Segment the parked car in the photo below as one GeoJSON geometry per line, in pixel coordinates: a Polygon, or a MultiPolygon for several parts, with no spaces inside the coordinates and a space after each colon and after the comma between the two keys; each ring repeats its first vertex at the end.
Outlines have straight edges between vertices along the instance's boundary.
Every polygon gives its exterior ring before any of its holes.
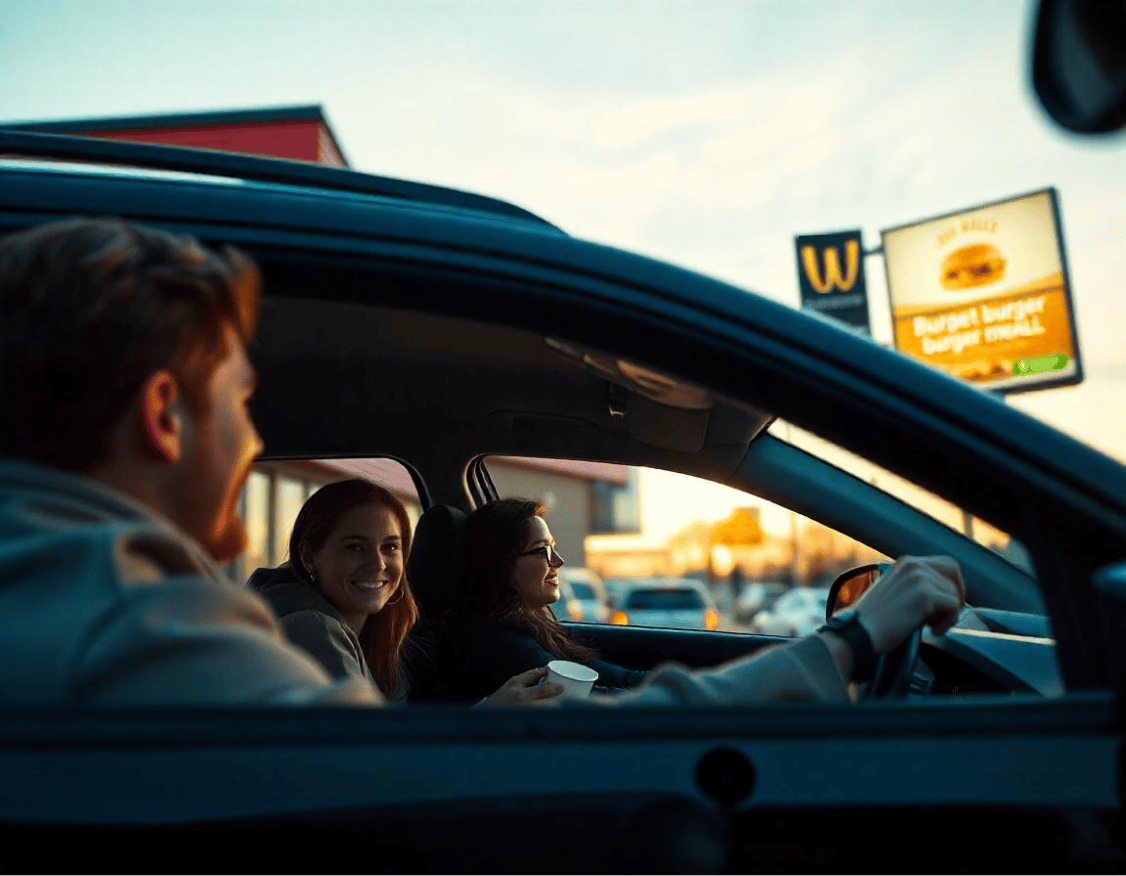
{"type": "MultiPolygon", "coordinates": [[[[113,214],[248,250],[262,266],[267,298],[252,358],[262,380],[252,408],[270,460],[389,456],[408,465],[426,505],[418,529],[445,507],[466,512],[495,496],[484,456],[533,454],[663,468],[720,483],[796,510],[887,555],[946,554],[960,562],[970,606],[958,628],[923,640],[919,658],[932,679],[923,700],[886,700],[873,705],[782,703],[748,708],[491,710],[436,703],[401,709],[30,710],[8,706],[0,720],[0,830],[11,848],[39,849],[49,869],[152,869],[152,848],[174,849],[173,865],[189,869],[383,869],[414,872],[683,870],[904,871],[1122,870],[1122,755],[1126,674],[1126,467],[991,396],[820,318],[681,268],[578,239],[519,207],[468,193],[307,165],[171,148],[0,131],[0,205],[0,232],[76,214],[113,214]],[[1025,545],[1031,572],[906,501],[789,440],[779,419],[938,496],[1025,545]]],[[[778,644],[771,636],[630,625],[569,627],[618,664],[648,670],[668,661],[703,668],[778,644]]],[[[637,617],[656,594],[688,592],[677,583],[648,591],[622,588],[619,608],[637,617]]]]}
{"type": "Polygon", "coordinates": [[[827,600],[829,591],[829,587],[798,587],[789,590],[780,596],[770,609],[764,609],[755,614],[751,621],[751,631],[767,635],[786,636],[802,636],[813,632],[825,622],[827,600]]]}
{"type": "Polygon", "coordinates": [[[719,630],[720,621],[715,601],[705,585],[692,579],[651,578],[634,581],[618,600],[620,608],[615,611],[611,622],[615,624],[686,629],[719,630]]]}
{"type": "Polygon", "coordinates": [[[624,595],[635,583],[635,579],[623,578],[608,578],[603,581],[607,592],[609,604],[612,610],[621,606],[621,601],[624,595]]]}
{"type": "Polygon", "coordinates": [[[733,610],[733,617],[736,622],[744,624],[749,624],[756,613],[771,606],[779,596],[791,587],[788,583],[777,581],[751,581],[743,584],[739,595],[736,599],[733,610]]]}
{"type": "Polygon", "coordinates": [[[560,588],[565,598],[567,616],[572,622],[603,623],[609,620],[611,613],[608,596],[603,581],[597,573],[586,567],[562,566],[559,571],[560,588]]]}

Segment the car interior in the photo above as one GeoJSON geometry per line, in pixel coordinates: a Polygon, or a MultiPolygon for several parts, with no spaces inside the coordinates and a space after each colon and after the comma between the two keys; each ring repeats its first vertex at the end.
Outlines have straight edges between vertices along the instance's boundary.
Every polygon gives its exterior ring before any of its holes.
{"type": "MultiPolygon", "coordinates": [[[[356,458],[374,453],[397,460],[410,471],[426,510],[419,521],[408,574],[427,618],[418,633],[432,655],[441,650],[437,620],[458,601],[458,526],[474,505],[495,496],[485,460],[489,455],[534,456],[606,461],[676,471],[735,487],[824,523],[891,557],[943,553],[959,557],[974,613],[964,624],[1009,635],[1043,619],[1044,604],[1031,572],[890,494],[783,439],[768,428],[776,418],[752,401],[714,391],[657,368],[560,337],[459,314],[423,313],[383,302],[406,295],[421,279],[388,276],[385,269],[350,265],[276,268],[260,255],[267,270],[268,300],[251,356],[262,377],[253,410],[265,443],[265,458],[356,458]]],[[[927,642],[923,649],[944,672],[930,691],[1060,693],[1060,676],[1047,636],[1028,637],[1015,645],[1025,653],[1000,660],[989,637],[978,635],[927,642]]],[[[672,659],[693,667],[712,666],[779,641],[772,636],[608,625],[574,625],[562,620],[612,662],[642,670],[672,659]]],[[[445,701],[439,659],[428,670],[420,668],[411,699],[420,703],[445,701]]],[[[433,280],[456,302],[470,301],[482,292],[457,277],[433,280]]]]}

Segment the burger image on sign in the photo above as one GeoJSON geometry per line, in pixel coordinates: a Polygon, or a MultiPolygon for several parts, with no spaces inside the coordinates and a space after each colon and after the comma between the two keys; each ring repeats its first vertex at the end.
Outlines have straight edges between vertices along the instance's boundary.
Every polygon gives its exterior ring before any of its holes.
{"type": "Polygon", "coordinates": [[[950,290],[959,290],[991,284],[1003,278],[1007,263],[995,246],[986,243],[966,246],[956,250],[948,255],[942,264],[941,281],[943,287],[950,290]]]}

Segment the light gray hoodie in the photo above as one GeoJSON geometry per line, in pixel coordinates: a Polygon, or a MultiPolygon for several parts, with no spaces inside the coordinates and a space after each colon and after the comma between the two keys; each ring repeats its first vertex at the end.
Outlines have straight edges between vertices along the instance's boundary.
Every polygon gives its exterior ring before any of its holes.
{"type": "Polygon", "coordinates": [[[248,586],[268,602],[276,614],[289,640],[311,655],[332,678],[357,678],[375,684],[358,637],[331,603],[310,584],[298,578],[287,563],[275,568],[259,568],[249,577],[248,586]]]}
{"type": "Polygon", "coordinates": [[[232,583],[192,537],[132,499],[85,477],[20,461],[0,460],[0,677],[0,704],[7,706],[177,706],[303,704],[376,705],[382,698],[372,686],[356,680],[334,682],[307,654],[289,644],[269,606],[258,595],[232,583]]]}

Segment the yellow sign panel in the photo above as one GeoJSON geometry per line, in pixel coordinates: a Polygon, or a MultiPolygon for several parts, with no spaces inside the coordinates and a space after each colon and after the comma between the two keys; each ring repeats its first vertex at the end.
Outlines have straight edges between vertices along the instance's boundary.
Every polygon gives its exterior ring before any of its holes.
{"type": "Polygon", "coordinates": [[[1013,392],[1081,381],[1082,376],[1053,190],[1047,190],[1016,199],[883,232],[885,258],[896,348],[958,377],[1000,391],[1013,392]]]}
{"type": "Polygon", "coordinates": [[[714,525],[712,536],[713,544],[733,546],[754,546],[759,544],[764,540],[757,509],[748,507],[735,508],[728,517],[714,525]]]}

